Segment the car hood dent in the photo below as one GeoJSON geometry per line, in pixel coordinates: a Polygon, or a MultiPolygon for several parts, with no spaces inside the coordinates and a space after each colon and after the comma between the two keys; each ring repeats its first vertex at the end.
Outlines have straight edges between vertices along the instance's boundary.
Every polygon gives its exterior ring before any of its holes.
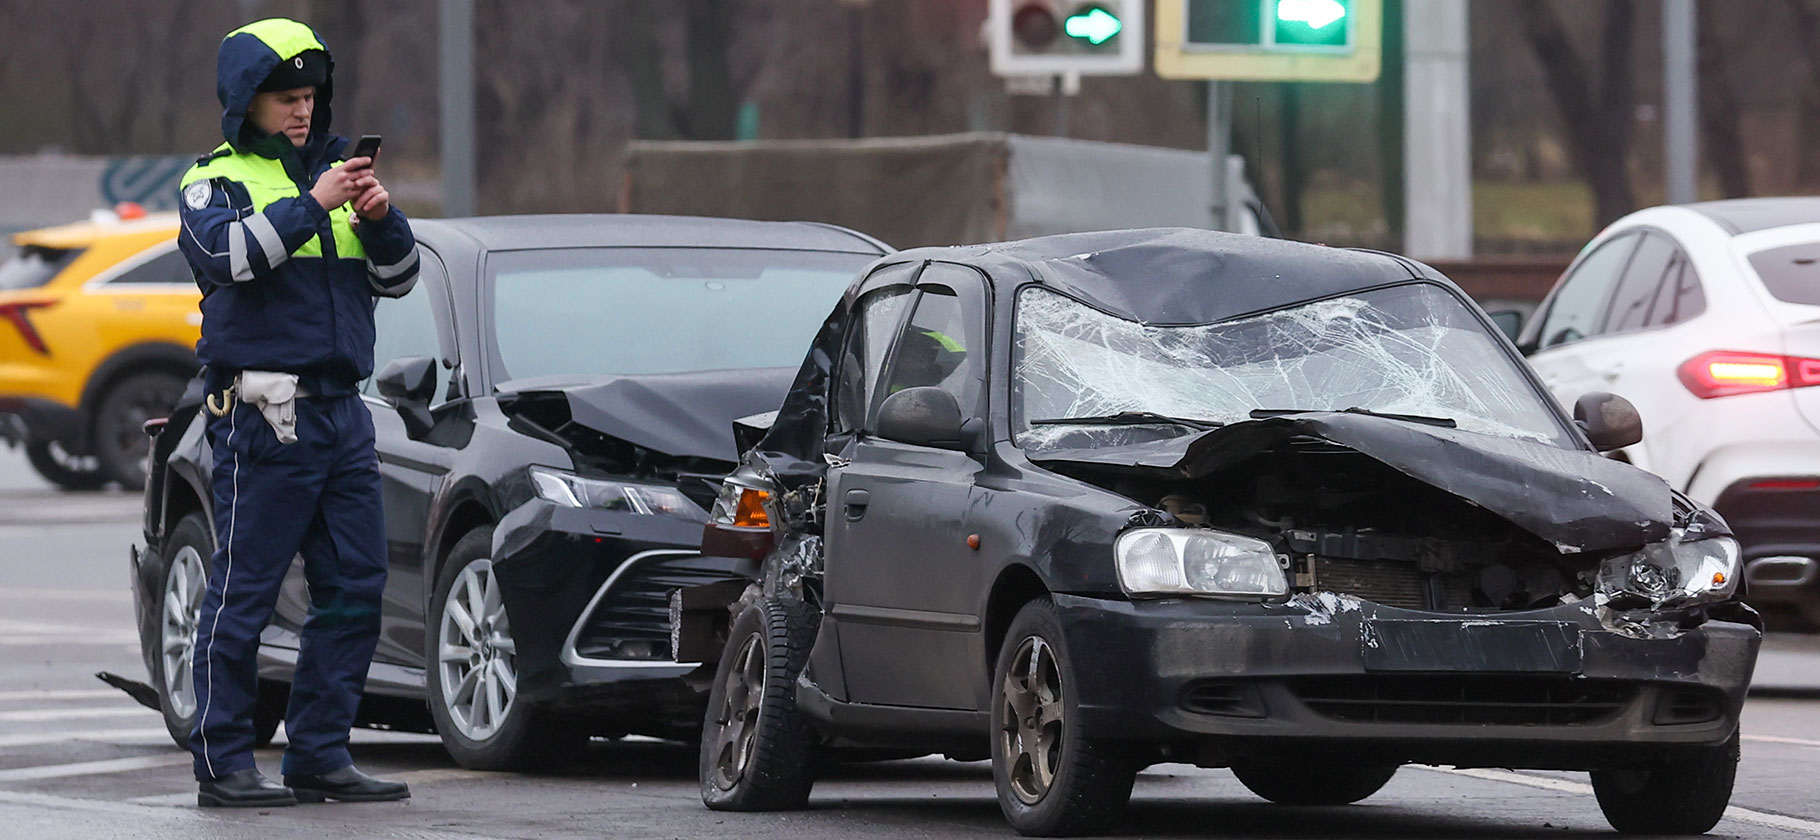
{"type": "Polygon", "coordinates": [[[1629,550],[1666,538],[1674,518],[1673,492],[1658,476],[1591,452],[1359,414],[1322,412],[1242,422],[1194,435],[1136,445],[1052,451],[1032,458],[1042,464],[1074,464],[1094,468],[1120,468],[1167,479],[1199,479],[1233,466],[1254,455],[1303,436],[1346,447],[1487,510],[1568,553],[1629,550]]]}
{"type": "Polygon", "coordinates": [[[571,422],[640,447],[677,458],[699,458],[731,463],[739,459],[732,428],[734,419],[778,408],[791,382],[793,371],[781,368],[754,369],[590,378],[582,381],[528,380],[505,386],[519,396],[558,392],[567,400],[571,422]]]}

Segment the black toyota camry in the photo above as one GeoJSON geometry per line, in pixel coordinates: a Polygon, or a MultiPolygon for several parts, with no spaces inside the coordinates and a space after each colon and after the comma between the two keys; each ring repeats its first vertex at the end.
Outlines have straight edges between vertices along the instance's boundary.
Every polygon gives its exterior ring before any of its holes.
{"type": "MultiPolygon", "coordinates": [[[[639,216],[520,216],[413,223],[424,263],[417,293],[377,304],[377,375],[362,386],[377,429],[390,567],[381,634],[358,724],[440,733],[451,754],[468,768],[524,767],[594,734],[690,735],[698,731],[704,700],[688,678],[699,666],[673,661],[666,604],[670,589],[728,578],[726,562],[700,557],[701,529],[722,477],[735,465],[732,419],[778,407],[807,343],[857,271],[887,250],[875,239],[827,225],[639,216]]],[[[131,558],[142,651],[168,727],[185,744],[197,709],[190,674],[195,622],[213,546],[208,449],[193,392],[161,427],[157,425],[145,501],[145,547],[131,558]]],[[[298,560],[262,641],[260,733],[269,740],[281,717],[309,599],[298,560]]]]}

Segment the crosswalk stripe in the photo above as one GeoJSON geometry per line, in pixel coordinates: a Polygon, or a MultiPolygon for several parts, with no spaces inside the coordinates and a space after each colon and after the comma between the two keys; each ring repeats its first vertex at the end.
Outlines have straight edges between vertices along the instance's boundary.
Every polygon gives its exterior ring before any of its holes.
{"type": "Polygon", "coordinates": [[[64,720],[155,715],[158,713],[136,704],[132,707],[116,708],[40,709],[17,710],[0,712],[0,722],[40,722],[64,720]]]}
{"type": "Polygon", "coordinates": [[[1745,734],[1740,736],[1742,740],[1769,743],[1786,744],[1813,747],[1820,747],[1820,740],[1805,739],[1782,736],[1754,735],[1745,734]]]}
{"type": "Polygon", "coordinates": [[[133,729],[69,730],[52,733],[35,733],[12,735],[0,735],[0,748],[47,745],[71,741],[92,741],[121,744],[152,743],[170,740],[166,729],[137,728],[133,729]]]}
{"type": "MultiPolygon", "coordinates": [[[[1415,765],[1418,769],[1465,776],[1484,780],[1502,782],[1559,792],[1591,796],[1595,791],[1590,785],[1556,778],[1535,776],[1505,770],[1444,768],[1415,765]]],[[[1725,818],[1742,822],[1820,837],[1820,822],[1779,814],[1764,812],[1733,805],[1725,809],[1725,818]]]]}
{"type": "Polygon", "coordinates": [[[188,754],[167,754],[52,765],[44,765],[0,770],[0,783],[116,773],[164,767],[192,762],[188,754]]]}
{"type": "Polygon", "coordinates": [[[73,700],[117,698],[129,702],[135,702],[123,692],[117,689],[104,688],[102,689],[52,689],[30,690],[0,691],[0,702],[73,700]]]}
{"type": "Polygon", "coordinates": [[[75,589],[27,588],[10,588],[0,589],[0,599],[31,601],[83,601],[106,602],[130,602],[134,595],[123,587],[122,588],[99,590],[75,589]]]}

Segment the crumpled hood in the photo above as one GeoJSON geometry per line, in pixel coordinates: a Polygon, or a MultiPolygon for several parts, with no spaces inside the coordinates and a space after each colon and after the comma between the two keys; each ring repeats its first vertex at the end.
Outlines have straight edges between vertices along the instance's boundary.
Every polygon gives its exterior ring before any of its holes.
{"type": "Polygon", "coordinates": [[[682,458],[703,458],[732,463],[738,460],[733,428],[734,420],[779,407],[794,375],[789,368],[769,368],[592,378],[584,382],[551,387],[532,380],[504,385],[522,395],[543,391],[559,391],[567,398],[571,421],[595,431],[662,454],[682,458]]]}
{"type": "Polygon", "coordinates": [[[1167,479],[1198,479],[1220,471],[1296,437],[1316,438],[1351,449],[1418,480],[1471,502],[1567,552],[1600,552],[1634,548],[1667,538],[1674,516],[1673,493],[1658,476],[1588,451],[1359,414],[1321,412],[1241,422],[1193,435],[1131,446],[1056,451],[1033,456],[1037,462],[1125,468],[1167,479]]]}
{"type": "MultiPolygon", "coordinates": [[[[247,113],[258,87],[281,61],[289,61],[307,50],[319,50],[328,55],[328,49],[310,27],[295,21],[274,18],[255,22],[230,32],[220,44],[217,66],[217,97],[223,107],[222,128],[224,139],[238,151],[263,153],[269,137],[242,136],[249,132],[247,113]]],[[[333,81],[333,59],[329,60],[329,80],[318,89],[312,121],[310,145],[315,146],[329,138],[333,81]]],[[[287,148],[290,142],[279,136],[287,148]]]]}

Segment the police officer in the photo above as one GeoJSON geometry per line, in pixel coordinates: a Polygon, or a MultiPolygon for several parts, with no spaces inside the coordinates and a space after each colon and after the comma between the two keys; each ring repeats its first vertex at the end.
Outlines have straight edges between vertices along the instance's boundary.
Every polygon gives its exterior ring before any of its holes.
{"type": "Polygon", "coordinates": [[[365,156],[339,161],[349,141],[329,133],[333,87],[331,55],[311,28],[290,19],[267,19],[236,29],[219,45],[218,83],[226,142],[203,158],[181,179],[181,246],[204,292],[198,357],[205,367],[216,550],[199,616],[194,675],[199,717],[191,738],[199,805],[263,807],[304,802],[395,800],[410,796],[406,784],[373,779],[354,767],[346,744],[377,639],[387,567],[372,417],[357,395],[357,384],[372,374],[375,296],[399,297],[413,286],[419,261],[412,232],[365,156]],[[311,606],[301,637],[285,724],[287,742],[280,786],[259,773],[253,754],[258,645],[293,555],[303,554],[311,606]]]}

